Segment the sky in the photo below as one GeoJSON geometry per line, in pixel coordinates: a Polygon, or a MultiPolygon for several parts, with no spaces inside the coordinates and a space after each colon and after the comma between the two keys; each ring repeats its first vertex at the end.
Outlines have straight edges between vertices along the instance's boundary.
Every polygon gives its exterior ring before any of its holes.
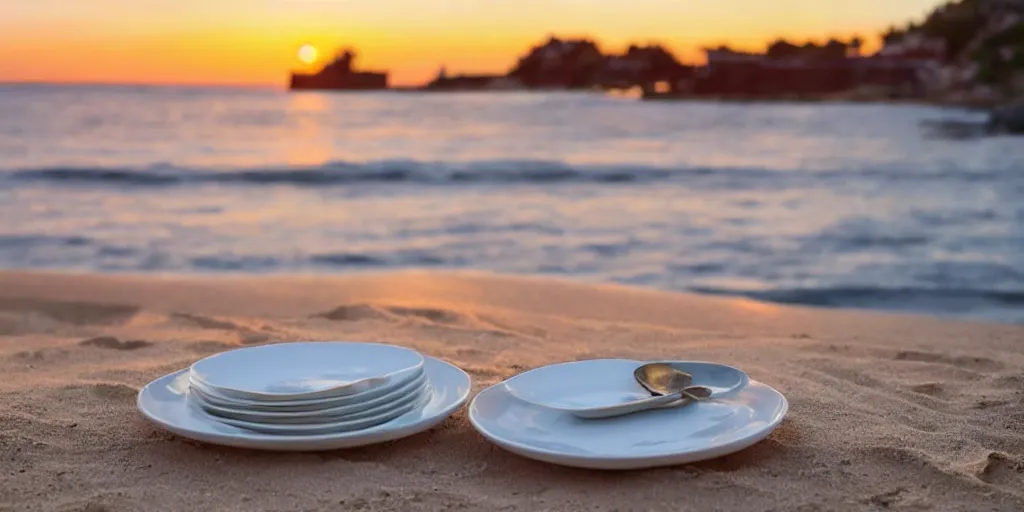
{"type": "Polygon", "coordinates": [[[352,46],[358,50],[357,67],[390,70],[393,84],[406,85],[430,80],[444,64],[450,72],[504,72],[531,46],[551,35],[596,37],[605,51],[617,51],[633,43],[662,42],[685,61],[700,62],[702,47],[726,43],[737,48],[756,50],[778,37],[800,40],[818,40],[862,34],[872,43],[887,26],[922,17],[938,0],[583,0],[0,0],[0,82],[54,82],[265,85],[282,87],[290,70],[308,71],[323,63],[305,64],[298,59],[298,49],[305,44],[314,45],[327,58],[337,47],[352,46]]]}

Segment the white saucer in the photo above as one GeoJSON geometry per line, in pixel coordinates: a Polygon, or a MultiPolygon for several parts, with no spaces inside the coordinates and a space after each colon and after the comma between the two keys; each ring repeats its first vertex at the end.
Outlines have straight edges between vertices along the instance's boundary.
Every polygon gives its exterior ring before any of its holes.
{"type": "Polygon", "coordinates": [[[430,429],[440,423],[465,403],[471,388],[470,377],[457,367],[435,358],[425,357],[425,371],[432,387],[428,402],[421,408],[412,411],[381,425],[359,431],[307,436],[285,436],[252,432],[215,421],[189,404],[186,399],[189,382],[189,371],[185,369],[160,378],[150,383],[140,391],[137,402],[140,412],[150,420],[164,429],[193,440],[238,447],[282,451],[319,451],[355,447],[399,439],[430,429]]]}
{"type": "Polygon", "coordinates": [[[662,409],[602,420],[590,420],[578,418],[569,413],[534,405],[514,397],[502,383],[487,388],[475,397],[469,407],[469,417],[472,424],[485,438],[510,451],[525,457],[561,465],[597,469],[632,469],[683,464],[718,457],[747,448],[767,437],[780,424],[788,409],[788,402],[778,391],[762,383],[751,381],[747,387],[732,397],[697,403],[680,408],[662,409]]]}
{"type": "Polygon", "coordinates": [[[293,342],[245,348],[219,353],[196,362],[190,368],[190,378],[230,398],[264,401],[294,400],[343,396],[361,392],[399,380],[405,380],[423,366],[423,356],[414,350],[393,345],[346,342],[293,342]]]}
{"type": "MultiPolygon", "coordinates": [[[[652,398],[651,393],[639,384],[634,377],[634,371],[646,362],[623,359],[594,359],[543,366],[520,374],[505,381],[504,385],[509,393],[518,398],[538,406],[568,412],[584,418],[600,418],[616,415],[608,412],[619,410],[628,411],[639,401],[668,403],[677,401],[678,397],[662,397],[652,398]]],[[[716,400],[737,394],[748,384],[749,379],[745,372],[730,366],[715,363],[692,361],[664,361],[672,366],[693,376],[693,384],[709,388],[712,392],[711,398],[716,400]]]]}
{"type": "Polygon", "coordinates": [[[376,415],[399,403],[402,399],[414,394],[421,395],[429,384],[423,372],[418,377],[385,394],[357,403],[308,411],[276,410],[267,411],[250,409],[243,406],[226,406],[212,400],[192,383],[187,396],[207,413],[219,417],[251,422],[285,424],[305,424],[330,423],[376,415]]]}

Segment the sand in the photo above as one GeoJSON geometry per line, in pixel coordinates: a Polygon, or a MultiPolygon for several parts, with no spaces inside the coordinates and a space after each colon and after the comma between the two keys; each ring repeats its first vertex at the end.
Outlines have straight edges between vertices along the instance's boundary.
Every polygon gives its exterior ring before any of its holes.
{"type": "Polygon", "coordinates": [[[1024,510],[1024,327],[872,313],[794,308],[747,301],[541,279],[417,272],[339,277],[135,277],[6,272],[0,280],[0,510],[716,510],[787,511],[836,510],[1024,510]],[[529,368],[560,361],[605,357],[705,359],[736,365],[784,393],[792,405],[787,419],[766,441],[728,457],[691,465],[643,471],[605,472],[563,468],[517,457],[483,440],[460,411],[433,431],[378,446],[314,454],[269,453],[205,445],[168,434],[147,423],[135,409],[136,392],[149,381],[217,351],[267,342],[332,339],[394,342],[452,362],[472,374],[476,391],[529,368]]]}

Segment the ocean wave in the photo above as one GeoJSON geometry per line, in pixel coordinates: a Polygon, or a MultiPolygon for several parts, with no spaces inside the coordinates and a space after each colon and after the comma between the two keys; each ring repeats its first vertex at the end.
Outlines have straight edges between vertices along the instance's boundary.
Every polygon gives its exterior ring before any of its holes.
{"type": "MultiPolygon", "coordinates": [[[[21,181],[142,186],[166,186],[210,183],[223,184],[316,186],[367,183],[548,183],[571,182],[625,182],[663,180],[681,171],[629,166],[573,166],[555,162],[525,161],[492,161],[472,163],[437,163],[406,161],[385,161],[366,163],[334,162],[315,167],[301,168],[290,167],[223,170],[207,170],[184,168],[142,168],[59,167],[18,170],[9,173],[12,179],[21,181]]],[[[697,170],[689,172],[700,174],[708,171],[697,170]]]]}
{"type": "Polygon", "coordinates": [[[340,186],[360,184],[462,184],[485,183],[512,184],[601,183],[645,183],[677,180],[691,182],[710,180],[718,185],[737,186],[750,182],[782,185],[792,182],[847,180],[851,178],[865,178],[875,180],[941,180],[945,179],[974,181],[998,178],[1002,173],[955,171],[930,172],[869,169],[857,171],[799,171],[751,168],[675,168],[622,164],[618,165],[572,164],[554,161],[518,160],[488,160],[472,162],[423,162],[419,161],[333,162],[311,167],[280,167],[225,169],[206,169],[168,166],[136,168],[76,167],[55,167],[18,169],[0,173],[0,180],[68,184],[149,187],[183,186],[194,184],[324,186],[340,186]]]}
{"type": "Polygon", "coordinates": [[[63,246],[67,247],[78,246],[87,246],[95,242],[91,238],[80,236],[49,236],[45,234],[0,234],[0,250],[7,249],[19,249],[29,247],[54,246],[63,246]]]}
{"type": "Polygon", "coordinates": [[[936,288],[831,287],[813,288],[778,288],[754,291],[743,291],[720,288],[697,287],[689,289],[693,292],[718,295],[739,296],[770,302],[827,307],[843,307],[919,311],[961,312],[984,307],[1010,307],[1017,308],[1024,304],[1024,291],[988,289],[936,288]]]}

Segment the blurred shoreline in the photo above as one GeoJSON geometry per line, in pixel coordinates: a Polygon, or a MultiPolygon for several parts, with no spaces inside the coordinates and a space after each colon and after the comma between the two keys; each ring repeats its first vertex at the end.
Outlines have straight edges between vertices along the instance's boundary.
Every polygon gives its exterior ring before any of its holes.
{"type": "Polygon", "coordinates": [[[688,95],[651,95],[645,98],[640,90],[628,91],[544,89],[502,90],[433,90],[415,86],[397,86],[382,90],[326,90],[292,91],[278,84],[174,84],[83,82],[0,82],[0,90],[63,89],[106,89],[126,91],[166,90],[171,91],[206,91],[272,92],[286,95],[309,94],[341,97],[389,94],[413,97],[417,96],[428,97],[439,95],[501,96],[516,95],[550,95],[554,94],[605,97],[625,100],[662,101],[676,103],[793,104],[866,104],[902,106],[928,106],[986,111],[1003,105],[1001,101],[944,97],[922,98],[893,98],[852,93],[823,95],[782,95],[775,97],[688,95]]]}

